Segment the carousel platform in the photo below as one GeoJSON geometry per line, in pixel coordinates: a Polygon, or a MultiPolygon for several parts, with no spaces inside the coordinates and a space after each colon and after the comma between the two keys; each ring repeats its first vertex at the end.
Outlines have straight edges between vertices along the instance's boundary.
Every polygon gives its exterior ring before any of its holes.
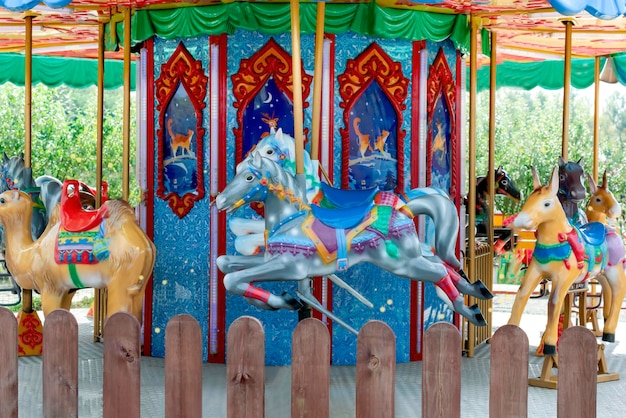
{"type": "MultiPolygon", "coordinates": [[[[101,417],[102,412],[102,388],[103,344],[93,342],[93,328],[86,309],[75,309],[74,313],[79,323],[79,418],[101,417]]],[[[462,358],[461,416],[467,418],[480,418],[488,416],[489,402],[490,344],[482,344],[476,348],[474,358],[462,358]]],[[[617,342],[606,344],[605,352],[609,370],[620,374],[621,380],[599,383],[597,389],[597,417],[621,417],[626,409],[626,398],[615,394],[626,393],[626,311],[623,307],[617,331],[617,342]]],[[[42,357],[24,357],[19,359],[19,418],[42,417],[42,357]]],[[[141,357],[141,416],[155,418],[164,417],[164,358],[141,357]]],[[[421,362],[398,364],[396,370],[396,392],[395,417],[400,418],[412,418],[421,416],[421,362]]],[[[331,371],[331,416],[336,418],[355,417],[355,366],[332,366],[331,371]]],[[[226,414],[226,365],[203,364],[203,418],[224,418],[226,414]]],[[[290,395],[291,371],[289,366],[276,367],[266,367],[266,416],[280,418],[290,416],[290,395]]],[[[546,321],[546,297],[530,300],[522,319],[521,327],[527,334],[530,342],[529,377],[539,377],[543,363],[543,357],[534,356],[546,321]]],[[[528,417],[555,417],[557,409],[557,391],[529,386],[528,391],[528,417]]],[[[514,295],[500,292],[494,299],[493,322],[494,330],[505,324],[508,318],[514,295]]]]}

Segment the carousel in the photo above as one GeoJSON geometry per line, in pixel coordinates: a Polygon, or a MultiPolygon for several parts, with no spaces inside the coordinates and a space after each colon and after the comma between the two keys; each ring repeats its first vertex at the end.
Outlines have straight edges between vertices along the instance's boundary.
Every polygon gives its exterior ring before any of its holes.
{"type": "MultiPolygon", "coordinates": [[[[302,319],[310,316],[321,320],[331,335],[331,364],[355,364],[358,330],[371,319],[385,322],[395,334],[397,363],[422,360],[424,332],[436,322],[450,322],[463,334],[463,349],[471,358],[475,347],[491,337],[491,302],[494,231],[493,195],[521,196],[494,160],[495,117],[490,127],[488,176],[476,179],[476,93],[491,87],[491,111],[495,115],[495,87],[510,85],[564,87],[562,159],[568,160],[569,88],[596,85],[596,114],[601,73],[626,82],[625,22],[616,18],[626,11],[614,3],[573,6],[566,1],[433,2],[213,2],[186,3],[152,0],[139,2],[63,1],[46,3],[3,1],[0,11],[2,81],[23,84],[28,92],[33,82],[46,83],[56,67],[91,69],[55,73],[54,84],[97,84],[99,93],[112,86],[125,86],[124,199],[128,198],[130,138],[130,95],[133,90],[139,107],[137,169],[141,172],[143,199],[137,211],[143,231],[132,247],[142,249],[132,258],[139,266],[129,274],[138,279],[122,284],[131,296],[108,284],[115,278],[80,283],[64,277],[66,291],[74,287],[97,287],[94,339],[100,339],[105,319],[119,310],[133,312],[142,324],[142,351],[145,356],[164,357],[166,324],[177,314],[189,314],[200,324],[203,362],[225,363],[227,330],[242,315],[261,321],[268,342],[265,365],[290,365],[293,330],[302,319]],[[480,215],[485,221],[486,246],[475,246],[476,231],[459,222],[466,219],[473,226],[480,215]]],[[[16,272],[11,290],[22,289],[23,310],[21,324],[37,324],[37,314],[29,308],[32,290],[41,291],[45,286],[28,286],[16,272]]],[[[94,212],[114,212],[103,191],[100,136],[98,182],[92,189],[94,212]]],[[[30,149],[30,98],[27,93],[24,168],[30,169],[30,149]]],[[[63,219],[83,219],[80,228],[97,225],[78,207],[63,219]]],[[[64,307],[63,294],[43,293],[52,307],[64,307]]],[[[24,349],[24,354],[41,354],[41,345],[24,349]]],[[[19,266],[7,257],[8,275],[19,266]]],[[[20,332],[40,333],[40,323],[20,332]]],[[[598,181],[598,161],[594,161],[592,180],[598,181]]],[[[65,185],[62,190],[67,201],[72,196],[65,185]]]]}

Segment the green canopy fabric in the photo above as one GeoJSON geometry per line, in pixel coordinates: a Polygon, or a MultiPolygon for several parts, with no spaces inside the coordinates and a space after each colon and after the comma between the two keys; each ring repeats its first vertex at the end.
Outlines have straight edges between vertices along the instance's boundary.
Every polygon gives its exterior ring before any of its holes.
{"type": "MultiPolygon", "coordinates": [[[[159,10],[139,10],[133,15],[132,28],[133,42],[140,42],[155,35],[167,39],[205,35],[231,34],[238,29],[263,32],[270,35],[280,33],[291,32],[290,3],[263,3],[235,2],[233,3],[159,10]]],[[[433,13],[402,9],[383,8],[373,2],[353,4],[327,4],[325,8],[325,32],[335,34],[350,31],[369,36],[396,39],[441,41],[450,38],[457,49],[463,52],[469,51],[469,38],[470,30],[467,16],[463,15],[433,13]]],[[[302,3],[300,7],[301,33],[315,33],[317,7],[316,3],[302,3]]],[[[121,24],[117,24],[117,32],[118,40],[122,38],[121,24]]]]}
{"type": "MultiPolygon", "coordinates": [[[[525,62],[506,62],[497,65],[496,74],[496,82],[497,88],[504,87],[514,87],[528,90],[538,87],[550,90],[562,89],[564,84],[564,60],[525,62]]],[[[595,64],[595,59],[573,59],[571,63],[571,86],[578,89],[583,89],[593,85],[595,76],[594,70],[595,64]]],[[[488,65],[477,70],[477,91],[488,90],[490,86],[490,69],[488,65]]],[[[606,58],[601,58],[601,69],[605,64],[606,58]]],[[[618,80],[621,82],[626,81],[626,71],[624,71],[624,79],[618,80]]],[[[624,57],[624,67],[626,69],[626,57],[624,57]]],[[[469,76],[466,84],[469,89],[469,76]]]]}
{"type": "MultiPolygon", "coordinates": [[[[91,59],[56,57],[33,55],[32,60],[32,80],[33,84],[41,83],[50,87],[55,87],[63,84],[75,88],[85,88],[97,84],[98,74],[97,60],[91,59]]],[[[16,85],[24,86],[25,70],[25,56],[17,53],[0,54],[0,84],[10,82],[16,85]]],[[[104,67],[104,89],[115,89],[123,86],[123,62],[116,60],[105,60],[104,67]]],[[[135,90],[135,63],[131,61],[131,89],[135,90]]]]}

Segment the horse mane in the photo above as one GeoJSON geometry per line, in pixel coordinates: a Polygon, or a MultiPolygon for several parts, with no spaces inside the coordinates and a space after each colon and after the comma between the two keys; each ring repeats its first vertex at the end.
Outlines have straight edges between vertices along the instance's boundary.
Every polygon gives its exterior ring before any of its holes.
{"type": "Polygon", "coordinates": [[[286,193],[292,192],[291,193],[301,199],[301,202],[306,202],[306,190],[303,190],[295,176],[278,163],[267,157],[262,157],[262,167],[268,171],[272,180],[271,183],[282,185],[286,193]]]}

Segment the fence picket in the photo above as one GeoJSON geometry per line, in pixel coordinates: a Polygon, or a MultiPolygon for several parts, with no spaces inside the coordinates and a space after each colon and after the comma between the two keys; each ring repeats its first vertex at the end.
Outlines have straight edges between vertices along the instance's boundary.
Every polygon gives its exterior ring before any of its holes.
{"type": "Polygon", "coordinates": [[[596,338],[590,330],[581,326],[566,328],[559,341],[558,352],[559,370],[557,392],[557,416],[563,418],[576,416],[590,418],[596,418],[597,380],[598,361],[597,354],[597,343],[596,338]]]}
{"type": "Polygon", "coordinates": [[[528,396],[528,378],[529,344],[528,338],[521,328],[511,325],[506,325],[497,329],[491,340],[490,376],[489,399],[489,417],[495,417],[524,418],[528,416],[527,410],[528,396]]]}
{"type": "Polygon", "coordinates": [[[17,328],[17,321],[13,313],[8,309],[0,306],[0,407],[0,418],[18,418],[18,361],[17,328]]]}
{"type": "Polygon", "coordinates": [[[422,417],[460,418],[461,373],[461,333],[454,325],[444,322],[439,322],[431,326],[426,332],[424,338],[422,377],[422,417]]]}
{"type": "Polygon", "coordinates": [[[140,342],[140,325],[134,316],[126,312],[117,312],[106,320],[103,331],[104,341],[103,382],[103,418],[140,418],[140,365],[141,361],[140,342]]]}
{"type": "Polygon", "coordinates": [[[264,417],[265,401],[265,390],[264,386],[265,376],[265,336],[261,322],[252,317],[242,316],[233,322],[229,329],[227,337],[227,368],[226,372],[227,386],[227,418],[259,418],[264,417]]]}
{"type": "Polygon", "coordinates": [[[395,378],[396,350],[395,335],[388,325],[380,321],[369,321],[361,329],[357,337],[356,392],[356,416],[360,418],[393,418],[395,414],[395,378]]]}
{"type": "Polygon", "coordinates": [[[43,338],[43,347],[47,347],[43,353],[43,418],[78,417],[78,326],[75,316],[66,310],[57,309],[46,316],[43,338]]]}
{"type": "Polygon", "coordinates": [[[166,328],[165,351],[165,418],[194,418],[202,416],[202,339],[200,326],[196,319],[189,315],[178,315],[170,320],[166,328]]]}
{"type": "Polygon", "coordinates": [[[320,320],[309,318],[302,321],[296,326],[292,339],[292,371],[291,394],[291,418],[328,418],[330,414],[330,338],[328,329],[320,320]]]}

